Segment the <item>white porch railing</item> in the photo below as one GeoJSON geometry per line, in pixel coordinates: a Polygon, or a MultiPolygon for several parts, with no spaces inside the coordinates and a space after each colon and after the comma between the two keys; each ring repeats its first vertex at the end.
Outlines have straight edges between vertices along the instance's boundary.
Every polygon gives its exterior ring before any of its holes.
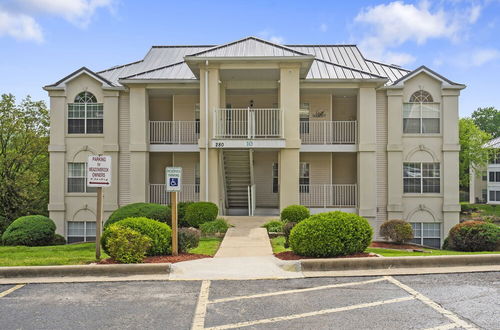
{"type": "Polygon", "coordinates": [[[216,109],[214,115],[214,138],[221,138],[251,139],[256,138],[277,138],[282,137],[282,113],[281,109],[273,108],[266,109],[260,108],[236,108],[232,109],[216,109]]]}
{"type": "MultiPolygon", "coordinates": [[[[165,205],[170,204],[170,194],[165,191],[166,184],[149,184],[149,202],[152,203],[162,204],[165,205]]],[[[178,194],[178,202],[186,202],[191,201],[195,202],[199,201],[199,184],[182,184],[181,190],[178,194]]]]}
{"type": "Polygon", "coordinates": [[[149,121],[150,129],[150,144],[197,144],[199,136],[199,122],[193,121],[149,121]]]}
{"type": "Polygon", "coordinates": [[[300,204],[306,206],[310,207],[333,208],[352,208],[357,206],[357,184],[312,184],[310,185],[299,185],[300,204]]]}
{"type": "Polygon", "coordinates": [[[357,137],[357,121],[302,121],[300,124],[300,136],[303,144],[355,144],[357,137]]]}

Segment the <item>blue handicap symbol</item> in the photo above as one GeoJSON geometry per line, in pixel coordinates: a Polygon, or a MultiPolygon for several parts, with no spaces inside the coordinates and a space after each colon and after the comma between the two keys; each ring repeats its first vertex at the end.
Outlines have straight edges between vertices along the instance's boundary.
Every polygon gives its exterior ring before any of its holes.
{"type": "Polygon", "coordinates": [[[170,178],[170,183],[168,184],[172,187],[177,187],[178,185],[178,178],[170,178]]]}

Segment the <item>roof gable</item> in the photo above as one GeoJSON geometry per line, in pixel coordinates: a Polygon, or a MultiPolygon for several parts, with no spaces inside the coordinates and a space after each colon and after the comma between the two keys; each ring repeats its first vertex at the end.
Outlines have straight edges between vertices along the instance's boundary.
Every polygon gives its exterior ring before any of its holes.
{"type": "Polygon", "coordinates": [[[98,74],[89,69],[85,67],[81,67],[81,68],[73,72],[55,83],[50,85],[45,86],[44,88],[64,88],[64,85],[74,79],[83,74],[86,74],[102,83],[103,87],[107,87],[111,88],[116,87],[113,83],[104,78],[98,74]]]}
{"type": "Polygon", "coordinates": [[[443,84],[444,85],[460,87],[465,87],[464,85],[456,83],[446,78],[425,66],[423,65],[418,68],[410,72],[406,75],[400,78],[394,82],[392,86],[397,86],[401,88],[405,81],[406,81],[412,78],[421,73],[425,73],[437,80],[442,82],[443,84]]]}

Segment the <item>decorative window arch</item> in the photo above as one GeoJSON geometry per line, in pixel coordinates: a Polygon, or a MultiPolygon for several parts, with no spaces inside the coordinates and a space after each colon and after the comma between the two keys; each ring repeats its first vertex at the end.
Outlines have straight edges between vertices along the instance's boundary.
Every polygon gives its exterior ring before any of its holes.
{"type": "Polygon", "coordinates": [[[440,133],[440,103],[435,102],[431,94],[423,89],[420,89],[412,94],[408,103],[404,103],[403,108],[403,133],[410,134],[436,134],[440,133]]]}
{"type": "Polygon", "coordinates": [[[83,91],[76,96],[73,103],[68,103],[68,134],[103,134],[103,104],[97,102],[95,95],[87,91],[83,91]]]}

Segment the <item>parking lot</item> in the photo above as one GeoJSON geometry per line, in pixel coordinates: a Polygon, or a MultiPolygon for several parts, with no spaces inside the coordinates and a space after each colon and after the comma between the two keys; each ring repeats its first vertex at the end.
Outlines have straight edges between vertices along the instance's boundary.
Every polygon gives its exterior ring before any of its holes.
{"type": "Polygon", "coordinates": [[[0,317],[2,329],[94,329],[100,328],[133,329],[332,329],[463,329],[469,328],[500,329],[500,272],[408,276],[319,278],[279,280],[225,281],[151,281],[6,285],[0,285],[0,317]]]}

